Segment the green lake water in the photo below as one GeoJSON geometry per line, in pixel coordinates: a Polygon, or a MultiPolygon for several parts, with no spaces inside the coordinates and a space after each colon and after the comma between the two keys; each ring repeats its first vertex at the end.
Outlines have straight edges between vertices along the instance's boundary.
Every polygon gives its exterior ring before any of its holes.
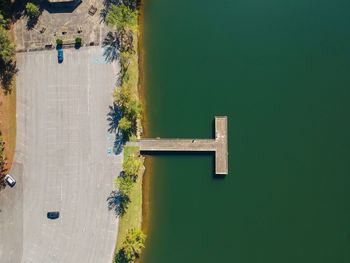
{"type": "Polygon", "coordinates": [[[213,136],[213,121],[215,115],[227,115],[229,122],[229,175],[222,179],[213,178],[213,156],[209,154],[155,154],[150,182],[150,226],[142,263],[205,263],[222,262],[257,263],[350,263],[350,52],[350,1],[346,0],[265,0],[226,0],[220,1],[198,0],[146,0],[144,41],[146,58],[145,69],[147,86],[146,91],[149,136],[204,138],[213,136]]]}

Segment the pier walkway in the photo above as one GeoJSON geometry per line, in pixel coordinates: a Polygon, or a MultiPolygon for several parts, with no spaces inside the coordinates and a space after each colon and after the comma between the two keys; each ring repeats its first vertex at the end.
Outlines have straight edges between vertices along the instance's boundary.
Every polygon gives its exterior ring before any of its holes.
{"type": "Polygon", "coordinates": [[[142,139],[136,143],[127,143],[127,145],[140,147],[140,153],[144,152],[163,151],[175,151],[184,152],[188,151],[211,152],[215,152],[215,168],[216,174],[220,174],[224,175],[228,174],[228,152],[227,133],[228,135],[227,117],[225,116],[223,117],[215,117],[215,139],[142,139]]]}

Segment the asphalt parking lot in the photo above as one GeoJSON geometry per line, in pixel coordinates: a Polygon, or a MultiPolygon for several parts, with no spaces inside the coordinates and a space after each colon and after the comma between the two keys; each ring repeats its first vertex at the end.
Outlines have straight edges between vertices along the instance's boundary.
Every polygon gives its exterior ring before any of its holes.
{"type": "Polygon", "coordinates": [[[7,263],[91,263],[111,263],[117,232],[117,220],[114,213],[108,210],[106,200],[113,187],[113,179],[121,170],[122,155],[111,154],[115,135],[108,133],[107,113],[112,102],[112,94],[119,69],[116,63],[104,63],[103,50],[99,47],[88,47],[78,50],[70,49],[64,50],[64,63],[57,64],[57,51],[42,51],[17,54],[17,63],[19,70],[17,78],[17,141],[14,165],[11,172],[18,182],[13,189],[8,187],[0,193],[0,263],[7,263]],[[60,219],[50,220],[46,217],[47,211],[60,211],[60,219]]]}

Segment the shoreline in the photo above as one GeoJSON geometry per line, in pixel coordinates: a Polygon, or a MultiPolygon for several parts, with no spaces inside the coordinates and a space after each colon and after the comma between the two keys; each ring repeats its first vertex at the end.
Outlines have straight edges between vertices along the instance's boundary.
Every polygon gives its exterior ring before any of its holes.
{"type": "MultiPolygon", "coordinates": [[[[142,157],[142,167],[137,180],[129,196],[130,196],[131,202],[125,214],[120,217],[117,232],[117,237],[114,254],[113,262],[116,262],[116,256],[120,250],[127,231],[128,231],[132,228],[137,228],[147,235],[149,222],[149,192],[151,165],[151,161],[143,156],[142,157]]],[[[137,128],[135,136],[138,140],[145,135],[147,136],[149,132],[147,111],[146,92],[145,69],[144,63],[145,59],[145,53],[143,45],[144,41],[144,0],[140,0],[140,4],[138,8],[138,14],[135,38],[136,43],[135,47],[136,51],[133,56],[135,57],[129,69],[133,71],[133,75],[137,74],[137,78],[133,78],[131,88],[137,101],[141,104],[142,111],[140,116],[136,121],[137,128]]],[[[137,154],[131,147],[124,147],[124,161],[131,154],[137,154]]],[[[142,256],[135,261],[138,262],[142,262],[142,256]]]]}
{"type": "MultiPolygon", "coordinates": [[[[142,135],[145,137],[150,137],[150,129],[148,121],[148,106],[146,98],[147,86],[147,81],[145,69],[146,54],[145,49],[144,43],[145,25],[145,16],[144,18],[146,0],[140,0],[139,27],[139,40],[138,44],[139,62],[139,82],[138,86],[139,94],[139,98],[142,104],[142,119],[141,123],[143,131],[142,135]]],[[[152,175],[154,160],[148,156],[144,156],[144,167],[142,185],[142,194],[141,229],[144,234],[148,237],[150,232],[151,226],[151,201],[150,203],[151,195],[151,185],[152,175]]],[[[143,262],[143,256],[138,260],[139,263],[143,262]]],[[[145,249],[147,249],[147,239],[146,241],[146,245],[145,249]]]]}
{"type": "MultiPolygon", "coordinates": [[[[139,140],[144,133],[146,125],[145,126],[146,113],[146,103],[144,97],[144,72],[143,62],[144,54],[142,46],[143,46],[143,1],[140,0],[140,4],[137,8],[137,21],[135,21],[135,26],[133,30],[134,40],[133,52],[129,52],[129,60],[126,70],[127,76],[115,90],[127,87],[131,95],[131,98],[136,100],[141,106],[141,111],[135,120],[136,127],[135,132],[132,136],[128,138],[128,141],[139,140]]],[[[118,256],[123,248],[123,244],[130,230],[136,229],[142,232],[143,228],[144,214],[144,198],[143,194],[145,190],[143,189],[144,185],[143,181],[145,177],[145,158],[140,155],[138,147],[128,146],[124,145],[123,150],[123,166],[127,159],[136,157],[141,159],[141,166],[137,177],[127,195],[129,200],[123,213],[117,216],[119,219],[119,223],[117,229],[117,239],[115,245],[114,254],[112,262],[118,262],[118,256]]],[[[116,191],[116,184],[115,181],[113,190],[116,191]]],[[[140,258],[136,260],[139,262],[140,258]]]]}
{"type": "MultiPolygon", "coordinates": [[[[144,16],[145,0],[141,0],[140,10],[139,17],[139,39],[138,43],[139,63],[139,82],[138,86],[139,94],[139,98],[142,104],[143,109],[141,125],[143,130],[143,135],[148,136],[149,134],[147,103],[145,94],[147,89],[146,81],[145,66],[145,59],[144,38],[144,16]]],[[[142,186],[142,211],[141,228],[144,234],[148,235],[149,231],[150,223],[150,182],[152,171],[152,165],[153,163],[151,159],[145,156],[144,161],[143,181],[142,186]]],[[[142,262],[142,257],[139,261],[142,262]]]]}

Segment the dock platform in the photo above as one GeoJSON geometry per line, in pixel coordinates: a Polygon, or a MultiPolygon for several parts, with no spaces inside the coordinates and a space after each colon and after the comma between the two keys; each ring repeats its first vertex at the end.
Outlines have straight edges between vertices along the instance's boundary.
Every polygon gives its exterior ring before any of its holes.
{"type": "MultiPolygon", "coordinates": [[[[188,151],[209,152],[215,152],[215,170],[216,174],[221,175],[228,175],[228,130],[227,117],[225,116],[223,117],[215,117],[215,139],[141,139],[138,144],[140,148],[140,152],[165,151],[163,152],[171,151],[175,151],[184,152],[188,151]]],[[[130,143],[130,145],[135,145],[134,143],[130,143]]]]}

